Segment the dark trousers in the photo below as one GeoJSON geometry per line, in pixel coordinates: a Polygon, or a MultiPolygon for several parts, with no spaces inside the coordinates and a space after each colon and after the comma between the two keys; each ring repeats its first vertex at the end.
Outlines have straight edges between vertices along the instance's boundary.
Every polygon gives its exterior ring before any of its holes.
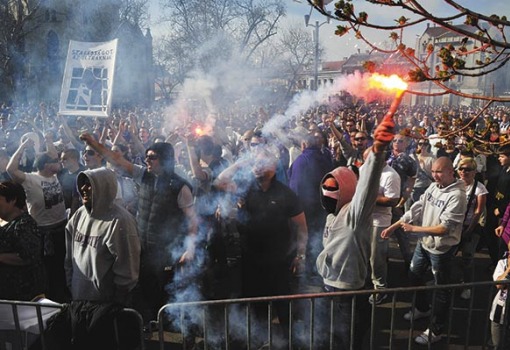
{"type": "MultiPolygon", "coordinates": [[[[354,325],[354,329],[352,341],[352,349],[357,350],[362,349],[363,341],[366,334],[370,327],[370,306],[366,295],[361,295],[356,297],[352,295],[345,295],[338,298],[337,307],[334,311],[338,313],[333,316],[335,321],[333,338],[334,340],[333,349],[351,349],[351,326],[354,325]],[[353,303],[355,303],[354,308],[353,314],[353,303]],[[354,324],[352,322],[354,318],[354,324]]],[[[329,286],[325,286],[326,292],[340,292],[347,291],[329,286]]],[[[319,346],[319,349],[330,349],[330,344],[323,341],[319,346]]],[[[324,335],[329,332],[325,332],[321,337],[324,340],[326,340],[324,335]]],[[[331,317],[326,318],[330,319],[331,317]]]]}
{"type": "MultiPolygon", "coordinates": [[[[257,297],[287,295],[291,294],[290,283],[290,263],[285,263],[269,264],[247,260],[243,260],[242,265],[242,297],[257,297]]],[[[268,307],[267,303],[255,303],[251,305],[253,318],[252,329],[252,337],[254,344],[266,342],[268,339],[267,331],[268,327],[268,307]]],[[[287,342],[289,333],[289,301],[273,302],[275,313],[279,320],[280,327],[283,337],[281,340],[285,343],[287,342]]]]}
{"type": "Polygon", "coordinates": [[[67,287],[64,266],[64,262],[66,254],[65,235],[65,230],[66,222],[64,221],[55,225],[44,227],[39,227],[40,232],[44,240],[44,255],[43,260],[48,279],[48,290],[46,294],[46,297],[54,301],[62,303],[69,302],[70,300],[70,293],[67,287]]]}
{"type": "MultiPolygon", "coordinates": [[[[442,285],[450,283],[450,271],[454,251],[457,249],[453,246],[449,251],[443,254],[434,254],[427,251],[423,248],[421,242],[417,243],[409,271],[409,276],[411,283],[415,286],[422,286],[425,284],[424,277],[430,265],[436,285],[442,285]]],[[[433,317],[430,329],[436,334],[441,334],[443,330],[449,310],[448,303],[450,295],[450,290],[441,289],[436,291],[435,296],[435,307],[433,311],[433,317]]],[[[416,308],[420,311],[424,312],[430,309],[427,292],[418,292],[416,300],[416,308]]]]}
{"type": "MultiPolygon", "coordinates": [[[[494,215],[494,207],[487,207],[487,217],[486,222],[481,238],[484,244],[487,246],[489,253],[493,266],[496,266],[498,262],[502,257],[503,253],[506,251],[506,247],[502,238],[495,235],[495,230],[499,225],[499,218],[494,215]]],[[[502,217],[503,213],[500,216],[502,217]]]]}

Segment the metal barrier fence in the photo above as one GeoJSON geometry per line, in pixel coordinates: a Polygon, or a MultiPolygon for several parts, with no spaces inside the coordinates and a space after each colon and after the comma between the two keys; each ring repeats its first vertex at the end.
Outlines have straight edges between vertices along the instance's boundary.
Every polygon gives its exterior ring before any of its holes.
{"type": "MultiPolygon", "coordinates": [[[[158,335],[159,349],[191,349],[194,344],[201,343],[196,348],[207,350],[212,349],[238,350],[245,349],[339,349],[335,341],[337,303],[341,297],[352,296],[352,310],[356,310],[356,303],[366,301],[370,295],[374,295],[382,290],[356,291],[269,297],[221,300],[167,304],[160,309],[158,316],[158,335]],[[277,326],[278,322],[275,318],[275,305],[282,302],[288,305],[288,327],[277,326]],[[256,305],[262,305],[265,310],[264,328],[254,326],[256,305]],[[327,340],[322,339],[326,333],[327,340]],[[261,340],[260,333],[264,333],[261,340]]],[[[432,321],[432,315],[422,320],[405,321],[401,316],[402,310],[414,309],[417,293],[428,293],[431,308],[435,307],[438,290],[450,290],[448,315],[441,341],[449,350],[453,345],[457,349],[486,349],[490,338],[489,315],[496,290],[495,285],[509,285],[510,281],[487,281],[461,284],[437,285],[419,287],[389,288],[383,291],[392,297],[387,303],[370,306],[370,329],[366,337],[363,349],[411,349],[419,346],[414,343],[414,338],[425,330],[432,321]],[[471,298],[467,300],[456,299],[456,293],[467,288],[471,289],[471,298]]],[[[352,312],[351,325],[355,324],[357,314],[352,312]]],[[[351,326],[351,349],[353,348],[354,333],[351,326]]],[[[507,299],[505,309],[507,311],[510,298],[507,299]]],[[[509,326],[505,316],[505,329],[509,326]]]]}
{"type": "MultiPolygon", "coordinates": [[[[158,315],[157,346],[161,349],[214,349],[236,350],[247,349],[339,349],[336,342],[338,303],[341,298],[352,297],[352,311],[357,310],[357,303],[366,303],[368,297],[382,290],[364,290],[358,291],[308,294],[272,297],[221,300],[168,304],[161,308],[158,315]],[[288,314],[288,323],[279,321],[283,310],[288,314]],[[256,319],[262,310],[263,319],[256,319]]],[[[467,349],[486,349],[490,337],[489,324],[489,315],[496,290],[495,285],[509,285],[510,281],[487,281],[453,285],[395,288],[388,288],[383,291],[392,297],[386,303],[371,306],[369,310],[369,328],[363,349],[410,349],[415,348],[414,337],[424,331],[432,320],[431,315],[423,320],[403,321],[402,314],[415,306],[417,293],[427,293],[433,309],[435,307],[438,290],[451,290],[447,321],[441,342],[446,348],[467,349]],[[456,292],[467,288],[471,289],[471,299],[465,300],[456,299],[456,292]]],[[[0,350],[15,350],[28,349],[31,343],[38,339],[42,349],[47,349],[44,332],[47,319],[61,310],[64,305],[0,300],[0,350]]],[[[143,322],[139,313],[131,309],[123,309],[122,313],[134,317],[140,341],[138,348],[144,350],[147,345],[143,340],[143,322]]],[[[126,330],[118,327],[115,319],[114,326],[116,344],[120,344],[119,338],[124,336],[126,330]]],[[[350,323],[354,325],[359,314],[353,311],[350,323]]],[[[351,345],[355,334],[351,329],[351,345]]],[[[505,305],[507,311],[510,303],[508,298],[505,305]]],[[[505,317],[505,329],[509,325],[505,317]]]]}
{"type": "MultiPolygon", "coordinates": [[[[0,350],[22,350],[29,349],[32,344],[38,341],[38,348],[45,350],[49,350],[45,336],[45,330],[48,319],[57,314],[63,309],[64,305],[44,299],[38,302],[27,302],[4,300],[0,300],[0,350]]],[[[136,329],[138,334],[139,344],[133,344],[137,349],[144,350],[145,346],[143,335],[143,321],[141,316],[136,310],[125,308],[119,311],[113,321],[113,326],[115,341],[118,350],[120,350],[121,338],[125,337],[125,329],[119,326],[119,321],[120,317],[126,317],[134,323],[130,329],[136,329]]]]}

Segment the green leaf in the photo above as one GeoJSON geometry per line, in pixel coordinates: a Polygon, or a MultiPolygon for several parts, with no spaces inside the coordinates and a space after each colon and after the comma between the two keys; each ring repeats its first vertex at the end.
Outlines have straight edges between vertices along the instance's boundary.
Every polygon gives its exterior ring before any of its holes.
{"type": "Polygon", "coordinates": [[[363,23],[366,23],[368,18],[368,14],[365,12],[360,12],[358,16],[359,21],[363,23]]]}
{"type": "Polygon", "coordinates": [[[349,28],[345,26],[339,25],[338,25],[335,31],[335,35],[340,36],[340,37],[346,34],[349,30],[349,28]]]}

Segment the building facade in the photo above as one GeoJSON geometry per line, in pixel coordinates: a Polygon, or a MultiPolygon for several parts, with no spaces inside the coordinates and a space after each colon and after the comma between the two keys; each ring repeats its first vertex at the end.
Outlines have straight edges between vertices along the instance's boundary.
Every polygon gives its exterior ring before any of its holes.
{"type": "Polygon", "coordinates": [[[145,103],[154,98],[153,76],[152,39],[149,29],[145,35],[136,25],[120,20],[120,12],[121,4],[119,0],[88,0],[84,2],[79,2],[68,0],[41,0],[39,1],[29,1],[25,10],[33,12],[25,26],[23,71],[24,75],[24,95],[20,100],[25,99],[33,101],[55,101],[59,99],[68,48],[70,40],[92,42],[101,42],[119,38],[114,87],[113,102],[118,103],[128,100],[138,103],[145,103]]]}

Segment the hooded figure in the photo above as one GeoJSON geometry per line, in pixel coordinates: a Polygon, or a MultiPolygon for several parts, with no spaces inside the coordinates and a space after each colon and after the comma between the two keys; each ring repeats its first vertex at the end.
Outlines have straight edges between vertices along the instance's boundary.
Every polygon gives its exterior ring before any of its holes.
{"type": "MultiPolygon", "coordinates": [[[[321,201],[328,214],[323,236],[323,250],[319,255],[316,262],[318,273],[322,276],[325,289],[330,292],[362,289],[365,285],[371,251],[373,224],[372,215],[378,194],[381,173],[385,163],[384,147],[378,147],[377,153],[370,153],[360,173],[358,183],[356,174],[350,169],[343,167],[339,167],[326,175],[321,182],[321,201]]],[[[353,296],[347,295],[339,297],[339,309],[334,332],[335,348],[344,349],[361,349],[363,338],[370,325],[370,309],[366,298],[357,298],[355,302],[355,310],[353,311],[353,296]],[[351,343],[351,325],[353,312],[355,316],[353,345],[351,343]]],[[[387,142],[376,141],[384,146],[387,142]]],[[[317,328],[326,328],[320,324],[317,328]]],[[[324,315],[323,320],[330,317],[324,315]]]]}
{"type": "Polygon", "coordinates": [[[358,183],[354,172],[346,167],[339,167],[326,175],[321,183],[321,200],[323,206],[329,214],[327,218],[323,239],[324,248],[317,259],[317,268],[319,273],[323,278],[325,284],[338,289],[353,290],[360,289],[364,286],[370,257],[372,224],[372,213],[374,209],[379,187],[379,179],[384,163],[384,158],[381,154],[376,158],[372,152],[366,161],[371,160],[369,164],[365,165],[358,183]]]}
{"type": "Polygon", "coordinates": [[[72,295],[72,300],[110,301],[125,302],[128,294],[135,286],[138,281],[140,261],[140,242],[137,232],[135,219],[128,211],[115,203],[117,188],[117,181],[114,172],[105,168],[83,171],[78,175],[77,184],[83,204],[71,218],[66,227],[66,244],[67,252],[65,264],[67,283],[72,295]]]}

